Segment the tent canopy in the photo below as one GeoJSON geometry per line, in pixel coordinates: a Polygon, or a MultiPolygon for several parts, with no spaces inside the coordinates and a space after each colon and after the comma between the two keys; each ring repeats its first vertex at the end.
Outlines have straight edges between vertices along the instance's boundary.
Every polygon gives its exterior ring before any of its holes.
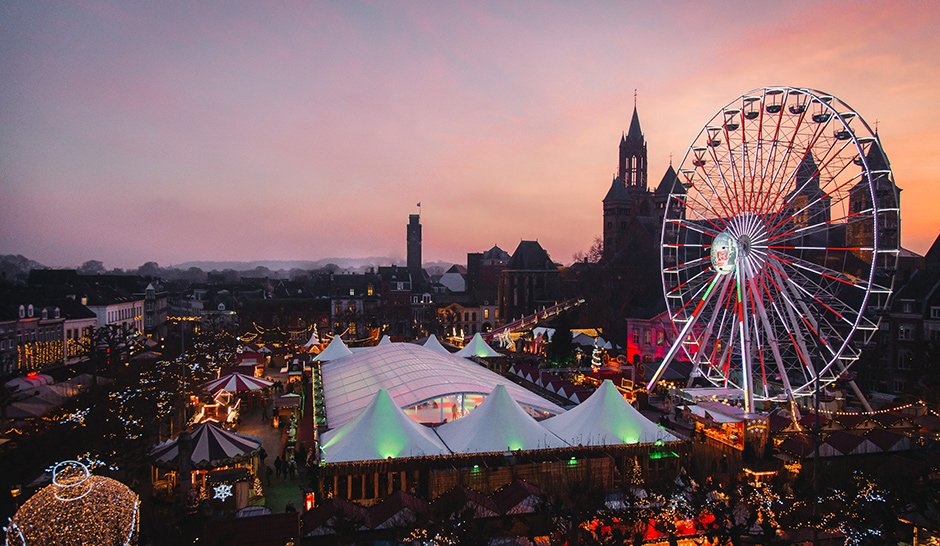
{"type": "Polygon", "coordinates": [[[666,441],[679,441],[677,438],[649,420],[625,400],[610,380],[604,380],[600,387],[586,401],[564,413],[543,421],[542,425],[572,445],[594,446],[645,443],[654,443],[659,440],[666,441]]]}
{"type": "Polygon", "coordinates": [[[385,389],[380,389],[373,398],[368,407],[354,419],[341,427],[324,433],[322,437],[322,447],[325,460],[331,463],[349,461],[374,460],[403,457],[416,457],[448,454],[448,450],[432,431],[409,418],[397,405],[385,389]]]}
{"type": "Polygon", "coordinates": [[[302,346],[308,348],[313,347],[320,344],[319,338],[317,334],[317,330],[314,328],[311,333],[309,340],[302,346]]]}
{"type": "Polygon", "coordinates": [[[388,335],[386,334],[387,335],[383,335],[377,345],[380,346],[388,345],[392,343],[392,341],[388,335]]]}
{"type": "Polygon", "coordinates": [[[353,354],[345,344],[339,335],[335,335],[330,342],[328,346],[315,357],[313,361],[326,362],[349,356],[353,354]]]}
{"type": "Polygon", "coordinates": [[[504,385],[499,384],[483,403],[467,415],[459,419],[439,426],[436,430],[438,434],[451,451],[455,453],[482,453],[553,448],[567,446],[565,442],[537,422],[510,397],[504,385]]]}
{"type": "Polygon", "coordinates": [[[489,358],[502,356],[484,341],[480,333],[476,333],[467,345],[455,354],[461,357],[472,357],[489,358]]]}
{"type": "MultiPolygon", "coordinates": [[[[465,359],[449,354],[442,354],[412,343],[394,343],[383,347],[373,347],[348,357],[326,363],[321,367],[327,422],[331,428],[337,428],[359,415],[369,404],[379,389],[387,389],[399,407],[406,408],[440,397],[463,393],[485,394],[491,392],[498,384],[507,382],[504,377],[465,359]]],[[[551,414],[564,412],[561,407],[514,383],[509,383],[506,387],[513,398],[526,407],[551,414]]]]}
{"type": "Polygon", "coordinates": [[[258,390],[272,386],[273,382],[251,376],[245,375],[237,372],[233,372],[214,380],[207,382],[203,387],[206,392],[213,393],[222,390],[230,392],[245,392],[258,390]]]}
{"type": "MultiPolygon", "coordinates": [[[[212,468],[221,466],[229,461],[249,456],[260,450],[261,446],[261,440],[224,430],[210,423],[206,422],[195,427],[190,434],[190,443],[192,451],[191,461],[194,468],[212,468]]],[[[156,445],[150,453],[156,463],[173,467],[178,463],[179,449],[178,438],[156,445]]]]}
{"type": "Polygon", "coordinates": [[[436,352],[449,355],[451,354],[440,342],[434,334],[431,334],[427,339],[423,345],[423,347],[436,352]]]}

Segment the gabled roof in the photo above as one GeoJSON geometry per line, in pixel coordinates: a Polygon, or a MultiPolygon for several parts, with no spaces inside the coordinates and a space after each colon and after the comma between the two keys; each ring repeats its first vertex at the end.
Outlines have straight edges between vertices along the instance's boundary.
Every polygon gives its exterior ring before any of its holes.
{"type": "Polygon", "coordinates": [[[431,430],[419,424],[407,416],[400,408],[384,388],[376,393],[371,402],[358,416],[341,427],[322,434],[322,448],[325,461],[332,463],[349,461],[380,460],[391,458],[442,455],[448,454],[447,449],[431,430]]]}
{"type": "Polygon", "coordinates": [[[431,334],[422,346],[426,348],[437,353],[450,355],[451,354],[440,342],[434,334],[431,334]]]}
{"type": "Polygon", "coordinates": [[[461,357],[471,357],[490,358],[503,356],[500,353],[496,351],[483,340],[481,335],[479,332],[474,335],[469,343],[454,355],[461,357]]]}
{"type": "Polygon", "coordinates": [[[447,491],[432,502],[432,509],[437,516],[446,520],[464,514],[470,514],[474,519],[497,516],[500,512],[493,499],[465,486],[458,486],[447,491]]]}
{"type": "Polygon", "coordinates": [[[543,247],[536,241],[525,240],[521,240],[506,267],[507,270],[530,270],[543,271],[547,270],[554,271],[558,269],[543,247]]]}
{"type": "Polygon", "coordinates": [[[499,246],[495,245],[488,250],[487,250],[482,253],[483,259],[488,260],[508,261],[510,257],[509,253],[499,247],[499,246]]]}
{"type": "Polygon", "coordinates": [[[326,362],[339,359],[353,354],[345,344],[339,335],[335,335],[332,339],[327,347],[314,358],[314,361],[322,362],[326,362]]]}
{"type": "Polygon", "coordinates": [[[567,444],[537,422],[510,397],[504,385],[499,384],[483,403],[464,417],[440,426],[435,431],[453,453],[483,453],[541,449],[563,447],[567,444]]]}
{"type": "Polygon", "coordinates": [[[625,400],[610,380],[606,379],[593,395],[576,407],[564,413],[545,420],[542,425],[572,445],[583,445],[588,446],[651,443],[658,441],[679,441],[676,437],[649,420],[625,400]]]}

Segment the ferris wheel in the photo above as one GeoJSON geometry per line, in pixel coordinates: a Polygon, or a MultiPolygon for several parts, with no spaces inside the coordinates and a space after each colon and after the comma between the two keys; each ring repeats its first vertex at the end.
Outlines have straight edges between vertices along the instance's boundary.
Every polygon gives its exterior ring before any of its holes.
{"type": "Polygon", "coordinates": [[[879,317],[891,294],[899,247],[900,222],[897,187],[877,135],[857,112],[835,96],[815,90],[782,86],[755,89],[731,101],[714,115],[695,138],[681,165],[666,206],[662,230],[661,261],[665,302],[678,337],[646,387],[653,387],[676,356],[692,362],[692,377],[702,377],[713,385],[743,390],[747,411],[753,411],[755,400],[792,401],[840,378],[847,379],[867,406],[847,371],[878,328],[879,317]]]}

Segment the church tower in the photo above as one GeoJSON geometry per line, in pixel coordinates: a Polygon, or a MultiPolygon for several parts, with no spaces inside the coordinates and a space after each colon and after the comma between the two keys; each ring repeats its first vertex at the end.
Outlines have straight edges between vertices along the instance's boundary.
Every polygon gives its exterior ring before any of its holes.
{"type": "Polygon", "coordinates": [[[622,136],[619,149],[619,163],[618,176],[628,188],[632,186],[643,190],[647,190],[647,145],[641,130],[636,105],[634,105],[634,109],[628,132],[622,136]]]}
{"type": "Polygon", "coordinates": [[[638,218],[645,220],[655,218],[658,212],[653,199],[653,194],[647,188],[647,144],[642,132],[635,104],[628,131],[622,137],[619,146],[619,157],[617,174],[613,179],[609,190],[603,200],[603,259],[610,261],[624,250],[630,241],[631,224],[638,218]]]}

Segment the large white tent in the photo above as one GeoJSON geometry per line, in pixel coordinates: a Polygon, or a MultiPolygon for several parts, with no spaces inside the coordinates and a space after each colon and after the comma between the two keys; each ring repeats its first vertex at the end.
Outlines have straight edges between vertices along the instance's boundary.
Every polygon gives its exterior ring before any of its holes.
{"type": "Polygon", "coordinates": [[[428,456],[449,454],[447,449],[431,430],[415,422],[401,410],[385,389],[380,389],[372,399],[371,403],[356,418],[339,428],[324,433],[321,439],[324,459],[331,463],[348,461],[381,460],[390,458],[428,456]]]}
{"type": "Polygon", "coordinates": [[[499,384],[481,405],[464,417],[437,427],[436,432],[453,453],[482,453],[553,448],[568,446],[565,442],[537,422],[514,401],[503,384],[499,384]]]}
{"type": "MultiPolygon", "coordinates": [[[[449,354],[442,354],[412,343],[395,343],[377,347],[326,363],[321,367],[327,423],[332,428],[338,428],[359,415],[381,388],[387,390],[400,408],[405,408],[453,394],[486,394],[492,392],[496,385],[507,382],[504,377],[465,359],[449,354]]],[[[564,412],[561,407],[518,385],[511,383],[505,386],[511,397],[524,406],[550,415],[564,412]]]]}
{"type": "Polygon", "coordinates": [[[678,441],[679,439],[645,417],[625,400],[610,380],[604,380],[600,387],[586,400],[571,410],[546,420],[540,424],[572,445],[594,446],[645,443],[653,443],[657,441],[678,441]]]}
{"type": "Polygon", "coordinates": [[[468,344],[455,354],[456,356],[463,357],[472,357],[489,358],[502,356],[484,341],[480,333],[476,333],[468,344]]]}
{"type": "Polygon", "coordinates": [[[379,346],[383,346],[391,344],[392,342],[391,338],[386,334],[387,335],[383,335],[377,345],[379,346]]]}
{"type": "Polygon", "coordinates": [[[437,337],[432,333],[427,339],[423,345],[427,349],[443,354],[451,355],[451,352],[446,349],[440,342],[437,337]]]}
{"type": "Polygon", "coordinates": [[[315,357],[314,360],[320,362],[326,362],[339,359],[353,354],[343,341],[339,335],[335,335],[326,348],[315,357]]]}

